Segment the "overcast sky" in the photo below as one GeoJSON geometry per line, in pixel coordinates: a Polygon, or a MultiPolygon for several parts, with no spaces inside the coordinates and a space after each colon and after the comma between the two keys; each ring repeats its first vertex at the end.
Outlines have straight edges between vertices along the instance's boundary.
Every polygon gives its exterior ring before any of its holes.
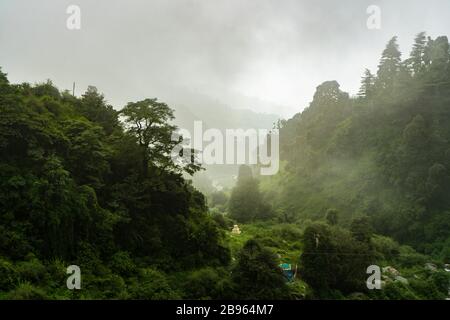
{"type": "Polygon", "coordinates": [[[357,92],[361,75],[366,67],[375,72],[381,52],[389,38],[397,34],[403,57],[408,55],[415,34],[423,30],[433,37],[450,34],[450,0],[410,1],[373,1],[349,0],[333,1],[271,0],[160,0],[135,1],[89,0],[0,0],[0,66],[9,76],[11,82],[38,82],[49,78],[62,89],[71,89],[73,80],[77,85],[76,93],[80,95],[90,84],[97,86],[115,106],[120,107],[126,102],[147,97],[158,97],[164,99],[182,98],[186,93],[205,95],[237,108],[250,108],[259,112],[272,112],[288,118],[306,107],[311,100],[316,86],[327,80],[338,80],[342,89],[353,94],[357,92]],[[71,3],[81,7],[81,30],[66,29],[66,9],[71,3]],[[366,25],[368,15],[365,10],[371,3],[381,8],[381,30],[369,30],[366,25]]]}

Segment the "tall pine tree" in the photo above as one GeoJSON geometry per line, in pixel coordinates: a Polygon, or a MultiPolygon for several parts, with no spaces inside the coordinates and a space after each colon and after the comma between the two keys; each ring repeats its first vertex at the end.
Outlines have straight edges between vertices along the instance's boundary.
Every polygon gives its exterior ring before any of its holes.
{"type": "Polygon", "coordinates": [[[365,98],[368,98],[372,96],[374,87],[374,83],[375,79],[374,75],[371,73],[369,69],[365,69],[365,72],[363,78],[362,76],[360,91],[359,89],[358,96],[365,98]]]}
{"type": "Polygon", "coordinates": [[[399,70],[401,62],[401,53],[398,48],[397,37],[393,37],[388,43],[382,54],[381,60],[378,68],[376,85],[378,90],[388,90],[392,89],[395,80],[399,70]]]}
{"type": "Polygon", "coordinates": [[[408,60],[408,66],[413,73],[415,75],[419,74],[424,68],[424,62],[423,57],[425,52],[426,42],[426,36],[425,32],[421,32],[416,36],[415,41],[412,50],[410,54],[410,58],[408,60]]]}

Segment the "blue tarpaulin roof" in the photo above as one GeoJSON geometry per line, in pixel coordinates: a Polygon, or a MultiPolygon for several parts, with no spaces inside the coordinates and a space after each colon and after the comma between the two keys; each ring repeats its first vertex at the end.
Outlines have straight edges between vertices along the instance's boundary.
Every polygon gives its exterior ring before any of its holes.
{"type": "Polygon", "coordinates": [[[291,270],[291,264],[285,263],[283,263],[279,265],[281,269],[282,268],[284,270],[291,270]]]}

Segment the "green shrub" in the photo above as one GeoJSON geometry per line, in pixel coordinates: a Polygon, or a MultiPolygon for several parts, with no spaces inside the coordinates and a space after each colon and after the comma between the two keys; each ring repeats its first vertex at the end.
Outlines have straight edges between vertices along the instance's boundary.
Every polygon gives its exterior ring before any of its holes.
{"type": "Polygon", "coordinates": [[[398,256],[398,255],[400,251],[400,247],[398,243],[392,239],[391,238],[379,235],[374,235],[372,238],[372,244],[376,252],[382,255],[383,259],[388,260],[398,256]]]}
{"type": "Polygon", "coordinates": [[[412,247],[406,246],[400,246],[400,253],[397,259],[402,266],[408,268],[419,265],[419,266],[423,265],[427,262],[429,258],[428,258],[424,255],[416,252],[412,247]]]}
{"type": "Polygon", "coordinates": [[[223,229],[230,230],[233,226],[235,223],[235,221],[231,219],[227,216],[219,212],[213,211],[212,216],[212,218],[219,227],[223,229]]]}
{"type": "Polygon", "coordinates": [[[445,298],[445,294],[443,297],[442,295],[439,291],[435,284],[431,281],[427,280],[420,280],[414,279],[410,281],[410,286],[414,293],[420,297],[420,299],[441,299],[445,298]]]}
{"type": "Polygon", "coordinates": [[[78,265],[81,269],[82,274],[90,273],[94,275],[100,276],[109,275],[110,271],[103,263],[101,259],[98,251],[91,245],[87,243],[81,243],[79,252],[77,256],[77,261],[74,262],[74,264],[78,265]]]}
{"type": "Polygon", "coordinates": [[[54,286],[59,287],[66,287],[66,281],[68,276],[69,276],[66,271],[68,266],[68,264],[63,261],[59,259],[53,259],[48,265],[47,267],[48,273],[50,277],[50,280],[54,286]]]}
{"type": "Polygon", "coordinates": [[[137,269],[135,264],[131,258],[128,252],[124,251],[120,251],[116,253],[111,257],[111,259],[110,266],[112,271],[122,276],[131,276],[136,273],[136,269],[137,269]]]}
{"type": "Polygon", "coordinates": [[[443,271],[438,271],[440,272],[435,272],[431,275],[430,279],[434,284],[436,286],[437,290],[443,297],[447,297],[450,286],[450,276],[447,272],[443,271]]]}
{"type": "Polygon", "coordinates": [[[383,291],[384,295],[383,299],[396,300],[412,300],[419,299],[419,297],[410,289],[408,285],[403,284],[397,281],[389,283],[388,283],[382,291],[383,291]]]}
{"type": "Polygon", "coordinates": [[[95,298],[102,299],[127,299],[128,295],[126,286],[125,282],[123,278],[115,274],[111,274],[105,276],[92,278],[90,282],[90,292],[95,298]]]}
{"type": "Polygon", "coordinates": [[[46,300],[49,298],[48,297],[43,290],[34,286],[28,282],[24,282],[19,285],[13,290],[8,293],[6,297],[7,299],[12,300],[46,300]]]}
{"type": "Polygon", "coordinates": [[[171,288],[164,273],[150,268],[146,268],[140,270],[138,279],[133,278],[129,287],[128,287],[131,299],[146,300],[162,300],[181,299],[180,294],[171,288]]]}
{"type": "Polygon", "coordinates": [[[223,268],[215,269],[207,267],[202,269],[197,270],[190,273],[184,282],[182,287],[185,294],[185,298],[190,299],[223,299],[231,296],[231,283],[228,275],[223,268]]]}
{"type": "Polygon", "coordinates": [[[48,276],[47,269],[41,261],[35,257],[30,256],[27,261],[22,261],[17,263],[16,267],[20,281],[29,282],[37,284],[41,284],[47,280],[48,280],[48,276]]]}
{"type": "Polygon", "coordinates": [[[274,234],[284,240],[291,242],[295,242],[300,240],[302,236],[302,233],[300,229],[294,225],[290,224],[284,224],[274,229],[274,234]]]}
{"type": "Polygon", "coordinates": [[[17,280],[17,273],[12,263],[7,260],[0,258],[0,286],[1,290],[9,290],[13,288],[17,280]]]}

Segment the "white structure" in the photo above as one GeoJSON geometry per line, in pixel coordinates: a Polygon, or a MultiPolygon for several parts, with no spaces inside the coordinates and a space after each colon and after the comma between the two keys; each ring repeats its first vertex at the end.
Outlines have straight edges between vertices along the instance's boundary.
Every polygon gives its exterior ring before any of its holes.
{"type": "Polygon", "coordinates": [[[435,264],[431,263],[426,263],[425,266],[426,269],[434,272],[437,271],[437,266],[435,264]]]}
{"type": "Polygon", "coordinates": [[[395,277],[400,275],[400,272],[394,268],[390,266],[389,266],[382,268],[382,272],[385,273],[386,273],[390,276],[391,276],[395,277]]]}
{"type": "Polygon", "coordinates": [[[234,225],[234,226],[231,232],[233,233],[231,234],[237,234],[237,235],[241,234],[241,232],[238,226],[239,225],[234,225]]]}

